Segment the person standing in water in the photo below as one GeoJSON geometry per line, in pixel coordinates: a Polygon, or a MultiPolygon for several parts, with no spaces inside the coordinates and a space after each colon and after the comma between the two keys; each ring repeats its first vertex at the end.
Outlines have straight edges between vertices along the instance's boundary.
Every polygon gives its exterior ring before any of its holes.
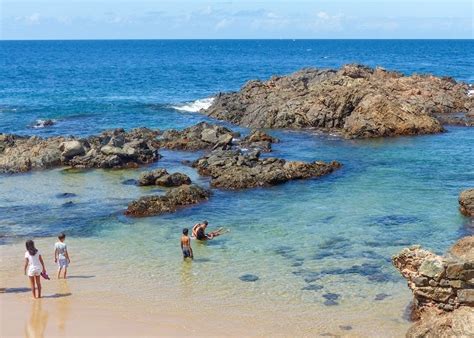
{"type": "Polygon", "coordinates": [[[46,276],[46,271],[45,267],[44,262],[40,253],[35,247],[33,240],[27,240],[25,244],[26,246],[25,258],[24,273],[26,275],[28,274],[32,291],[33,298],[41,298],[41,285],[40,276],[42,273],[46,276]],[[35,293],[37,289],[37,294],[35,293]]]}
{"type": "Polygon", "coordinates": [[[54,254],[55,258],[55,263],[59,264],[58,265],[58,269],[57,278],[60,279],[60,275],[63,268],[64,269],[64,273],[63,278],[66,279],[68,265],[70,264],[70,259],[68,254],[67,245],[64,243],[66,236],[64,233],[62,233],[58,235],[58,237],[59,241],[55,243],[55,250],[54,254]]]}
{"type": "Polygon", "coordinates": [[[191,241],[189,236],[188,235],[188,228],[184,228],[182,232],[181,241],[180,246],[181,244],[181,248],[183,255],[183,259],[189,258],[193,259],[193,252],[191,246],[191,241]]]}

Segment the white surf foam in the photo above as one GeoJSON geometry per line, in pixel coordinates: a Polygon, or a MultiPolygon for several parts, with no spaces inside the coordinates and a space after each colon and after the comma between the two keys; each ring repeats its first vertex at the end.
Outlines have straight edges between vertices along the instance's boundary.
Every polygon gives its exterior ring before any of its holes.
{"type": "Polygon", "coordinates": [[[33,128],[37,129],[39,128],[43,128],[54,125],[56,122],[56,120],[48,119],[46,120],[38,119],[33,127],[33,128]]]}
{"type": "Polygon", "coordinates": [[[193,112],[198,112],[204,109],[205,109],[209,108],[212,104],[214,100],[214,98],[206,98],[202,99],[199,99],[193,102],[190,102],[178,105],[172,106],[172,108],[180,111],[193,112]]]}
{"type": "Polygon", "coordinates": [[[469,97],[474,96],[474,89],[469,89],[467,94],[469,97]]]}

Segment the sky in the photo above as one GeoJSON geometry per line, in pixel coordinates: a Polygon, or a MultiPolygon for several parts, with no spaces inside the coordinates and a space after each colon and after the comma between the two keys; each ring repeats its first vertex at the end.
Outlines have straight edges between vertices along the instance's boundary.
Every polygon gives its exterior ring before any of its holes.
{"type": "Polygon", "coordinates": [[[266,0],[212,1],[190,0],[42,0],[0,0],[0,39],[5,40],[48,39],[258,39],[262,38],[279,39],[307,39],[382,38],[473,39],[473,0],[329,0],[266,0]]]}

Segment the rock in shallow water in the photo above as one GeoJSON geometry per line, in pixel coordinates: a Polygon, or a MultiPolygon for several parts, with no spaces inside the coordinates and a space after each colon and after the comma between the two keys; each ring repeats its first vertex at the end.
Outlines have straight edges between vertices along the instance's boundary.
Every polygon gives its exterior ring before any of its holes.
{"type": "Polygon", "coordinates": [[[297,161],[286,161],[282,159],[274,158],[267,158],[261,159],[258,152],[250,153],[246,154],[238,150],[216,150],[194,162],[193,167],[197,168],[199,174],[211,177],[211,186],[226,189],[241,189],[275,185],[279,184],[292,180],[313,178],[326,175],[341,167],[340,163],[334,161],[330,163],[320,162],[317,161],[309,163],[297,161]]]}
{"type": "Polygon", "coordinates": [[[461,213],[467,216],[474,216],[474,188],[470,189],[468,189],[460,193],[459,199],[460,209],[461,213]]]}
{"type": "Polygon", "coordinates": [[[474,335],[474,285],[474,236],[468,236],[457,242],[446,256],[442,257],[416,246],[405,249],[392,258],[393,264],[408,281],[408,285],[414,295],[414,305],[411,317],[420,320],[406,333],[409,337],[470,336],[474,335]]]}
{"type": "Polygon", "coordinates": [[[210,191],[196,185],[182,185],[182,186],[170,189],[165,195],[159,196],[144,196],[137,200],[130,203],[125,213],[125,215],[137,217],[151,216],[166,213],[174,212],[181,208],[202,202],[206,200],[210,197],[210,191]]]}
{"type": "Polygon", "coordinates": [[[220,94],[206,111],[209,116],[248,127],[263,128],[319,128],[324,131],[339,132],[350,137],[375,137],[401,135],[410,135],[440,132],[444,129],[434,115],[458,112],[466,112],[473,108],[473,100],[467,94],[467,85],[448,78],[441,78],[428,75],[419,75],[405,76],[400,73],[387,71],[380,68],[373,69],[358,65],[347,65],[338,70],[304,69],[288,76],[276,76],[265,82],[259,81],[250,81],[242,87],[239,92],[220,94]]]}
{"type": "Polygon", "coordinates": [[[258,276],[251,274],[245,274],[241,276],[238,278],[242,281],[247,282],[254,282],[258,280],[259,278],[258,276]]]}
{"type": "Polygon", "coordinates": [[[97,136],[91,136],[85,139],[78,139],[71,137],[62,137],[40,138],[35,136],[31,137],[24,137],[13,135],[0,135],[0,172],[9,173],[26,172],[31,170],[51,168],[62,166],[70,166],[80,168],[133,168],[139,165],[153,162],[159,159],[157,137],[159,132],[144,128],[138,128],[127,132],[122,129],[108,130],[97,136]]]}
{"type": "Polygon", "coordinates": [[[187,185],[191,184],[191,179],[186,175],[181,173],[177,173],[169,174],[166,169],[156,169],[150,172],[146,172],[141,174],[138,181],[138,185],[143,186],[155,185],[159,186],[172,187],[183,185],[187,185]]]}

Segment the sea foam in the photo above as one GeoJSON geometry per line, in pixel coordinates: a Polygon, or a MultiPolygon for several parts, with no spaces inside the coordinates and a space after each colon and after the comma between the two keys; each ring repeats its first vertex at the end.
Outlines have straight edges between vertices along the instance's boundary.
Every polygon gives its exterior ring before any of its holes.
{"type": "Polygon", "coordinates": [[[212,104],[214,100],[214,98],[210,97],[212,98],[197,99],[199,100],[178,105],[172,106],[172,108],[180,111],[193,112],[198,112],[204,109],[205,109],[209,108],[212,104]]]}

